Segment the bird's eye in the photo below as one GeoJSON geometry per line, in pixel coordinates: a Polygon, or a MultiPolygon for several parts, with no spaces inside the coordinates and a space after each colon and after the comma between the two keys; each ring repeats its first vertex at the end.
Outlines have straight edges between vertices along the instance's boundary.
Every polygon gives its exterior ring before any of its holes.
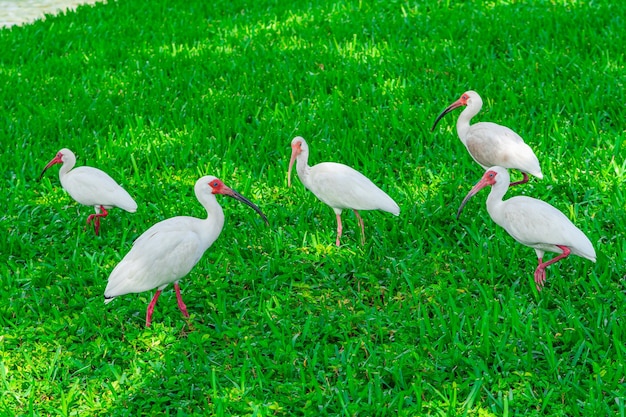
{"type": "Polygon", "coordinates": [[[218,182],[216,181],[214,181],[211,185],[212,187],[216,187],[218,186],[218,182]]]}

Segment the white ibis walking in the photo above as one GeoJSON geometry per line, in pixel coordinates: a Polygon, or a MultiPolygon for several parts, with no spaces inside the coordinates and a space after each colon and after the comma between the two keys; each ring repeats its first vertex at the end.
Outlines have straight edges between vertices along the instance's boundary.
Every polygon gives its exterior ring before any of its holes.
{"type": "Polygon", "coordinates": [[[46,165],[39,178],[40,181],[47,169],[56,164],[62,164],[58,174],[62,186],[74,200],[81,204],[94,207],[96,213],[87,217],[87,225],[93,220],[95,233],[99,235],[100,223],[100,218],[108,215],[107,209],[117,207],[132,213],[136,212],[137,204],[129,194],[114,180],[106,173],[96,168],[83,166],[72,169],[76,162],[76,157],[71,150],[65,148],[60,150],[52,160],[46,165]]]}
{"type": "Polygon", "coordinates": [[[515,185],[525,183],[529,180],[528,173],[542,180],[543,176],[537,157],[532,150],[519,135],[507,127],[489,122],[481,122],[470,125],[470,120],[481,110],[483,102],[480,96],[475,91],[467,91],[456,101],[447,107],[436,119],[431,131],[433,131],[441,118],[458,107],[467,106],[459,115],[456,126],[458,136],[474,160],[485,169],[491,166],[501,166],[505,168],[521,170],[524,179],[510,184],[515,185]]]}
{"type": "Polygon", "coordinates": [[[467,201],[479,191],[487,186],[491,185],[492,189],[487,199],[487,209],[494,222],[502,227],[516,240],[524,245],[534,248],[537,255],[539,264],[534,273],[534,279],[538,292],[542,289],[545,283],[546,277],[545,269],[550,265],[572,254],[591,260],[596,262],[596,255],[592,244],[585,234],[572,223],[562,212],[545,202],[534,198],[523,196],[518,196],[502,201],[510,182],[509,172],[504,168],[495,166],[488,169],[481,179],[465,197],[457,214],[458,217],[467,201]],[[543,256],[546,251],[559,254],[549,261],[543,262],[543,256]]]}
{"type": "Polygon", "coordinates": [[[291,143],[292,152],[288,170],[288,186],[291,187],[291,175],[292,167],[295,161],[298,176],[305,187],[311,191],[315,196],[334,210],[337,222],[337,232],[336,245],[339,246],[342,232],[341,212],[345,209],[353,209],[361,228],[362,244],[365,240],[364,225],[358,210],[382,210],[397,215],[401,212],[396,202],[364,175],[350,167],[342,164],[330,162],[320,163],[312,167],[308,166],[309,147],[303,137],[295,137],[291,143]]]}
{"type": "Polygon", "coordinates": [[[116,297],[130,293],[136,293],[158,289],[148,306],[146,316],[146,327],[150,326],[152,315],[157,301],[163,289],[169,284],[174,283],[178,306],[185,317],[190,317],[180,294],[179,280],[188,274],[220,234],[224,224],[224,213],[214,194],[223,194],[234,198],[246,204],[259,213],[265,222],[269,224],[266,217],[258,207],[240,194],[226,186],[222,181],[212,176],[204,176],[197,181],[194,188],[196,197],[207,212],[207,219],[202,219],[186,216],[180,216],[164,220],[152,226],[136,239],[130,251],[111,272],[104,294],[106,304],[116,297]]]}

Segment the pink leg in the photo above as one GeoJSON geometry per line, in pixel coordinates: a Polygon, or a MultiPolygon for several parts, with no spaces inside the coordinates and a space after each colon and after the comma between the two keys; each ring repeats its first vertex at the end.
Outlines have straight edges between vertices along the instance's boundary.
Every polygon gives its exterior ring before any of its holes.
{"type": "Polygon", "coordinates": [[[546,279],[545,274],[546,276],[545,270],[548,266],[570,255],[570,250],[568,247],[560,245],[556,245],[563,251],[563,253],[544,263],[543,262],[542,258],[539,258],[539,264],[537,268],[534,273],[534,278],[536,285],[537,291],[541,291],[541,290],[545,284],[546,279]]]}
{"type": "Polygon", "coordinates": [[[336,246],[340,246],[340,239],[342,235],[342,224],[340,214],[336,214],[337,224],[337,233],[336,246]]]}
{"type": "Polygon", "coordinates": [[[102,213],[91,214],[87,219],[87,224],[90,224],[91,221],[94,220],[94,224],[95,234],[99,236],[100,222],[100,217],[105,217],[109,214],[108,213],[104,206],[100,206],[100,211],[101,209],[102,213]]]}
{"type": "Polygon", "coordinates": [[[546,278],[545,277],[545,270],[542,266],[542,258],[538,259],[539,264],[537,268],[534,273],[534,280],[536,284],[537,291],[540,292],[543,287],[545,283],[546,278]]]}
{"type": "Polygon", "coordinates": [[[151,319],[156,303],[162,291],[162,290],[159,289],[155,294],[147,309],[146,320],[146,327],[150,327],[151,319]]]}
{"type": "Polygon", "coordinates": [[[189,317],[186,306],[183,301],[182,298],[180,291],[180,287],[178,283],[175,283],[174,286],[176,294],[178,305],[179,308],[185,317],[189,317]]]}
{"type": "Polygon", "coordinates": [[[510,183],[509,187],[516,185],[527,183],[529,181],[529,177],[527,173],[523,172],[522,171],[523,177],[523,179],[519,181],[511,183],[510,183]]]}
{"type": "Polygon", "coordinates": [[[362,236],[361,242],[363,246],[365,243],[364,224],[364,223],[360,215],[357,210],[353,210],[358,220],[359,224],[361,228],[361,238],[362,236]]]}

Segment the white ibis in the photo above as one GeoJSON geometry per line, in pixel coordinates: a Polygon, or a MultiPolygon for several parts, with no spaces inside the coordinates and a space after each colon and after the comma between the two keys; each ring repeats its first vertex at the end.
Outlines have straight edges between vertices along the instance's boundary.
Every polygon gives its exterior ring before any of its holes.
{"type": "Polygon", "coordinates": [[[258,207],[240,194],[226,186],[222,181],[212,176],[204,176],[197,181],[194,188],[196,197],[207,212],[207,219],[202,219],[186,216],[180,216],[164,220],[152,226],[136,239],[130,251],[111,272],[104,294],[106,304],[116,297],[130,293],[136,293],[158,289],[148,306],[146,316],[146,327],[150,326],[152,315],[157,301],[163,289],[169,284],[174,283],[178,306],[185,317],[190,317],[180,294],[179,280],[187,275],[219,236],[224,224],[224,213],[214,194],[223,194],[234,198],[246,204],[259,213],[265,222],[269,224],[266,217],[258,207]]]}
{"type": "Polygon", "coordinates": [[[470,125],[470,120],[481,110],[483,102],[479,94],[473,91],[467,91],[456,101],[447,107],[436,119],[431,131],[433,131],[441,118],[458,107],[466,106],[459,116],[456,125],[458,136],[474,160],[485,169],[491,166],[501,166],[505,168],[521,170],[524,179],[510,184],[515,185],[525,183],[529,180],[528,173],[540,179],[544,178],[537,158],[532,150],[519,135],[507,127],[489,122],[481,122],[470,125]]]}
{"type": "Polygon", "coordinates": [[[358,210],[382,210],[397,215],[401,212],[396,202],[364,175],[350,167],[342,164],[330,162],[320,163],[312,167],[308,166],[309,147],[303,137],[295,137],[291,143],[292,152],[288,170],[288,186],[291,187],[291,171],[295,160],[298,176],[305,187],[311,191],[315,196],[334,210],[337,222],[337,232],[336,245],[339,246],[342,232],[341,212],[345,209],[350,209],[354,211],[361,228],[362,244],[365,240],[364,225],[358,210]]]}
{"type": "Polygon", "coordinates": [[[117,207],[132,213],[136,212],[137,204],[129,194],[114,180],[106,173],[96,168],[83,166],[72,169],[76,162],[76,157],[71,150],[65,148],[60,150],[52,160],[46,165],[39,178],[40,181],[47,169],[56,164],[62,164],[58,174],[62,186],[74,200],[81,204],[94,207],[96,213],[87,217],[87,225],[93,220],[95,233],[99,235],[100,223],[100,218],[108,215],[107,209],[117,207]]]}
{"type": "Polygon", "coordinates": [[[523,196],[517,196],[503,201],[502,199],[509,187],[510,179],[508,171],[502,167],[495,166],[488,169],[481,179],[465,197],[457,214],[458,217],[467,201],[485,186],[491,185],[492,189],[487,199],[487,209],[494,222],[502,227],[516,240],[524,245],[534,248],[537,255],[539,264],[534,273],[534,279],[538,292],[543,288],[546,278],[546,267],[572,254],[591,260],[596,262],[596,255],[592,244],[585,234],[572,223],[562,212],[545,202],[534,198],[523,196]],[[549,261],[543,262],[543,256],[546,251],[559,254],[549,261]]]}

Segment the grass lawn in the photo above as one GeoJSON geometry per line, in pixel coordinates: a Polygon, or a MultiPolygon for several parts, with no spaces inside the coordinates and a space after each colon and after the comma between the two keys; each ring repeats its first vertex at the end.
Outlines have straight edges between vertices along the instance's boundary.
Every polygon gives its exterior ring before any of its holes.
{"type": "Polygon", "coordinates": [[[625,91],[626,9],[617,1],[458,2],[374,0],[298,1],[114,0],[23,26],[0,30],[1,163],[0,362],[0,415],[67,416],[211,415],[226,416],[585,416],[626,415],[626,232],[625,91]],[[478,90],[486,104],[474,120],[498,122],[516,130],[537,153],[545,177],[511,189],[507,196],[525,194],[547,201],[565,213],[592,240],[598,255],[597,263],[573,256],[547,268],[547,286],[538,294],[532,281],[537,257],[491,221],[484,205],[488,190],[472,199],[457,222],[454,215],[464,196],[483,174],[459,141],[454,126],[460,110],[446,116],[431,134],[434,118],[466,90],[478,90]],[[201,175],[215,175],[260,206],[270,220],[270,228],[248,207],[218,196],[227,218],[222,234],[180,286],[191,317],[181,316],[172,287],[166,288],[156,307],[151,328],[144,328],[145,310],[154,292],[126,295],[105,306],[102,298],[108,275],[143,231],[160,220],[179,215],[206,216],[193,193],[193,184],[201,175]],[[363,212],[367,242],[362,246],[355,215],[345,211],[342,247],[335,247],[335,214],[294,179],[289,189],[286,176],[293,136],[306,137],[311,149],[310,163],[338,161],[362,171],[397,201],[402,213],[363,212]],[[135,214],[112,208],[97,238],[84,222],[93,209],[75,203],[61,187],[56,166],[36,181],[45,164],[64,146],[76,152],[78,164],[103,168],[132,194],[140,206],[135,214]]]}

